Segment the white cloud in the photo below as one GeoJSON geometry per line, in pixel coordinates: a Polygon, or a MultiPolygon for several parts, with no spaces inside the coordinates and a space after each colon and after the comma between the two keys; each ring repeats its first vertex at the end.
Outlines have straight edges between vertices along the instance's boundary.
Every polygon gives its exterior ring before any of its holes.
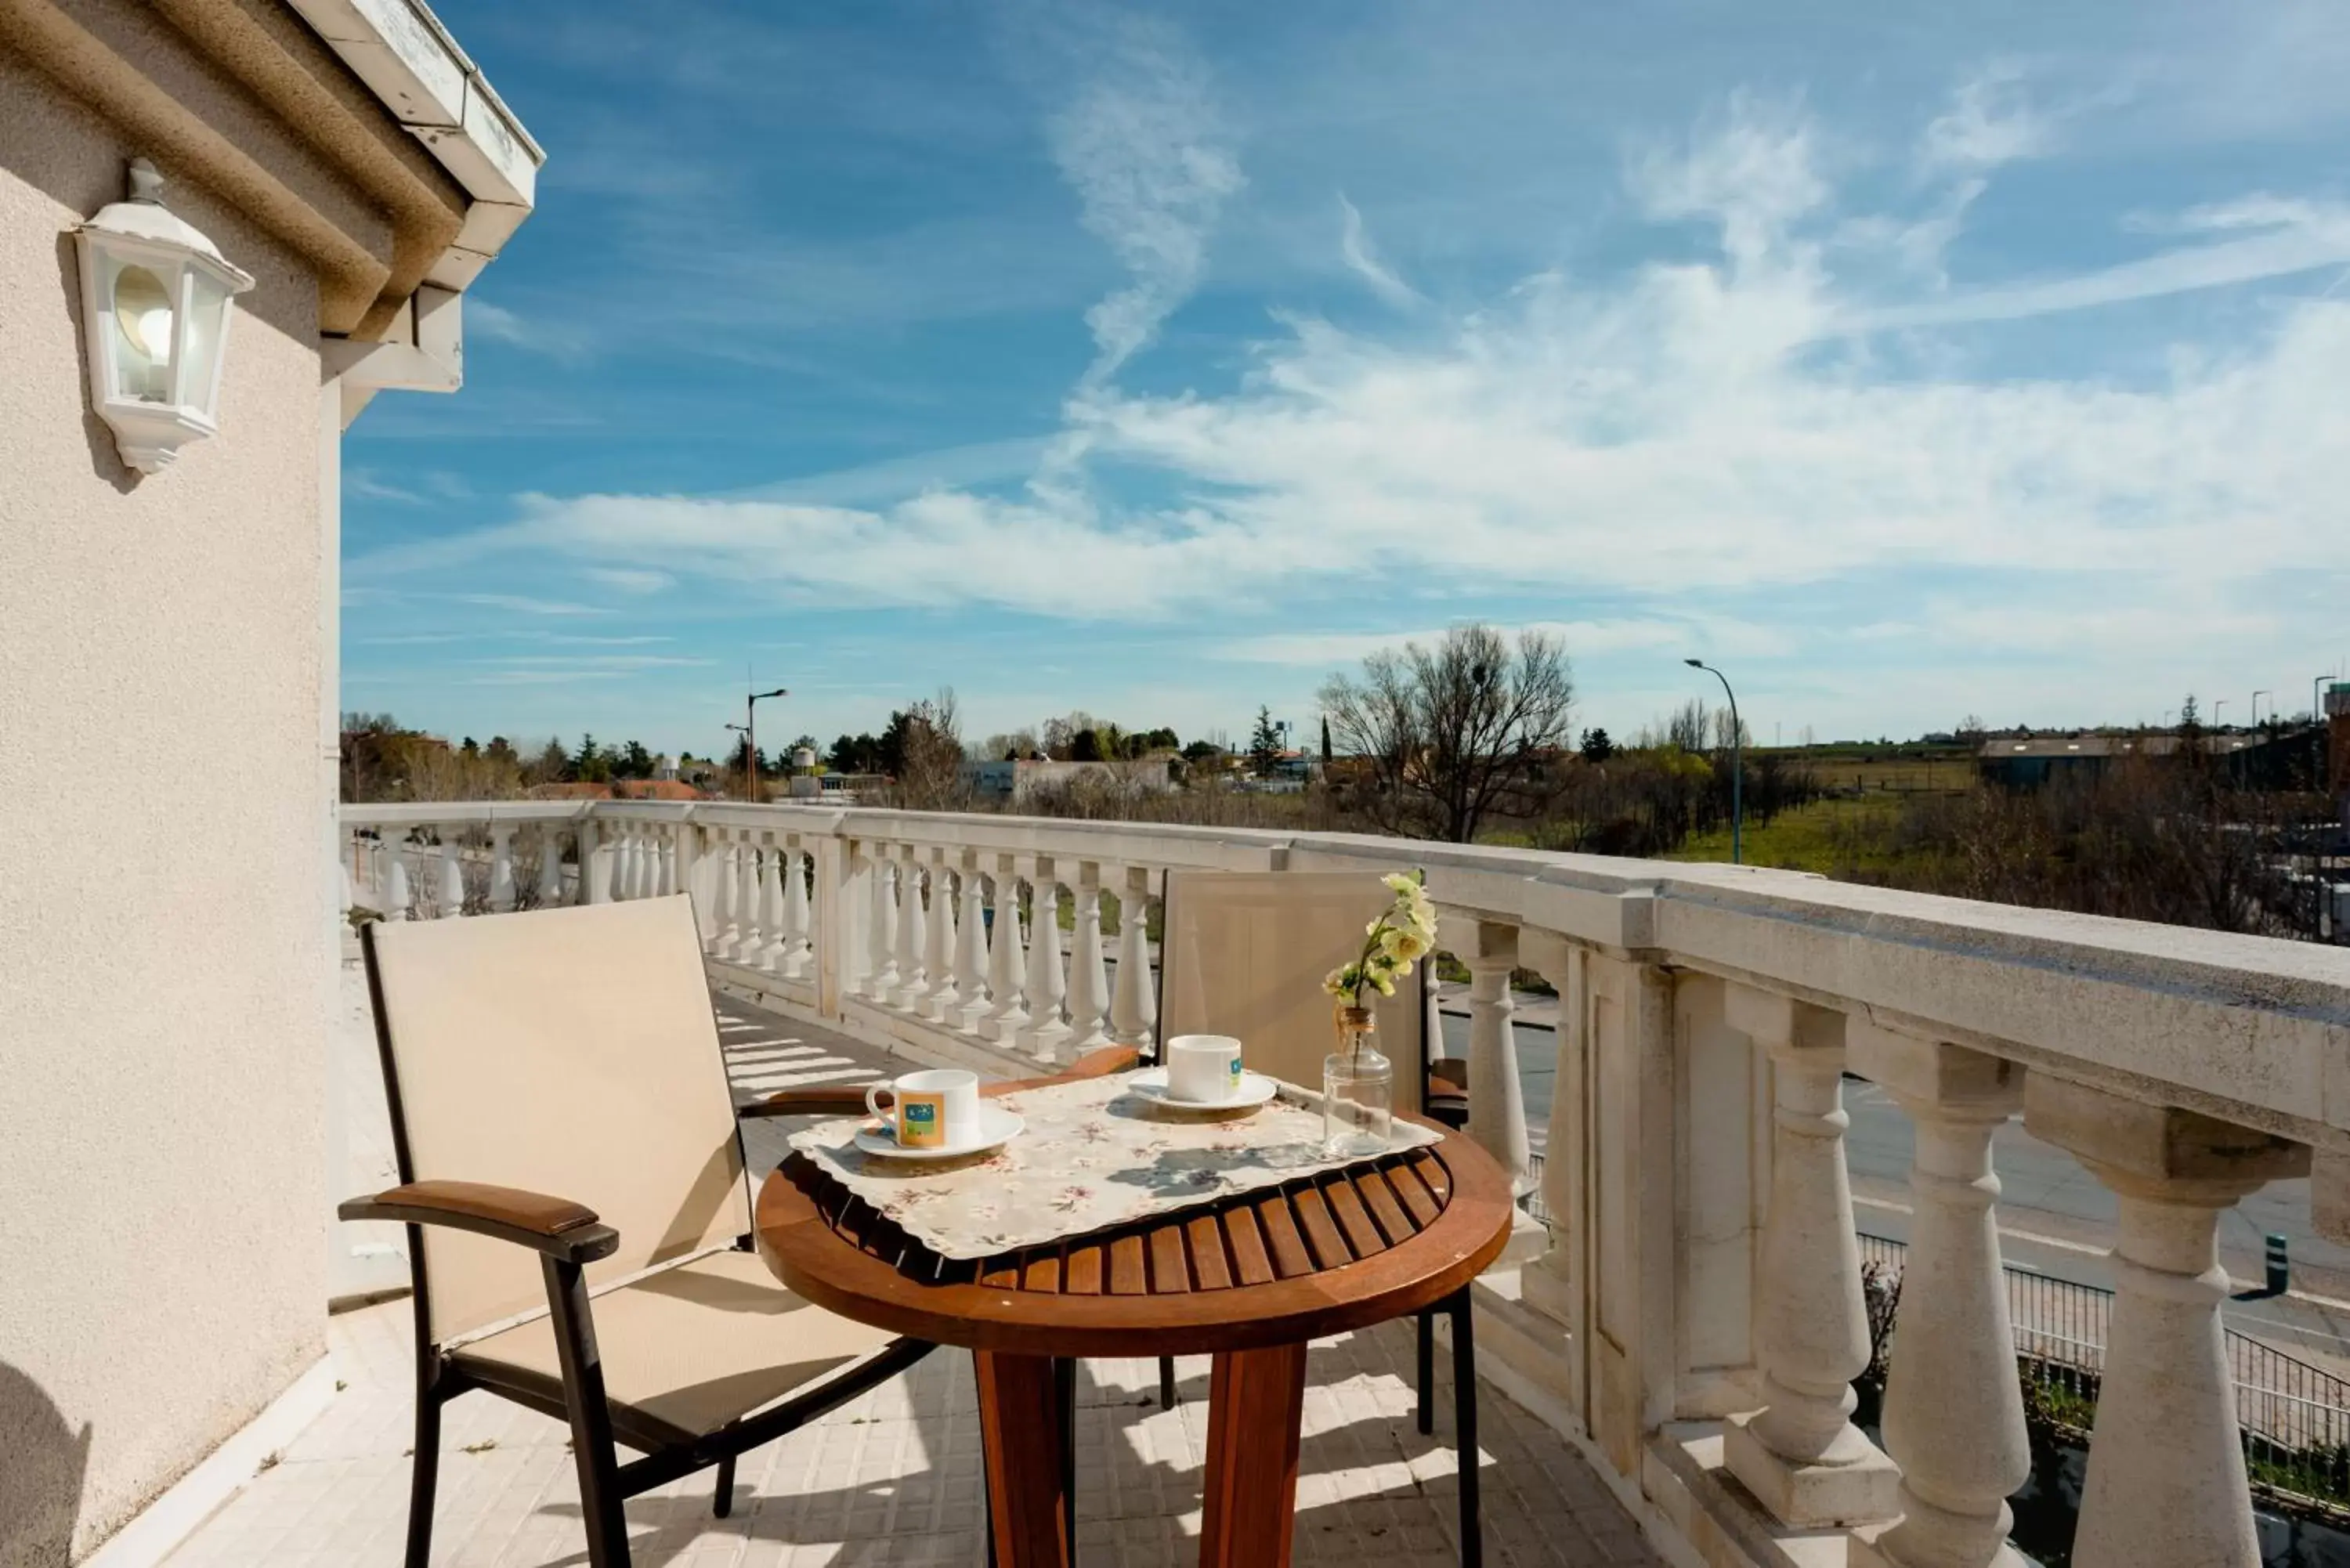
{"type": "MultiPolygon", "coordinates": [[[[806,605],[987,607],[1072,621],[1222,618],[1305,595],[1571,596],[1613,607],[1575,626],[1586,649],[1653,648],[1720,630],[1699,607],[1767,593],[1781,641],[1758,654],[1834,647],[1840,623],[1898,622],[1969,656],[2043,649],[2050,624],[2133,641],[2165,627],[2225,625],[2249,646],[2322,623],[2324,602],[2257,603],[2256,574],[2289,560],[2305,582],[2350,572],[2337,499],[2350,485],[2350,300],[2282,300],[2235,337],[2176,342],[2166,373],[1928,374],[1906,355],[1848,336],[1898,325],[1910,332],[2267,277],[2350,253],[2350,221],[2336,208],[2280,196],[2211,204],[2176,221],[2199,242],[2075,277],[1866,298],[1823,265],[1823,235],[1845,220],[1815,126],[1795,109],[1740,100],[1716,128],[1676,153],[1642,153],[1629,177],[1647,213],[1719,225],[1719,259],[1650,263],[1611,279],[1536,275],[1486,307],[1392,342],[1304,317],[1257,348],[1247,379],[1221,395],[1132,396],[1104,387],[1070,406],[1072,449],[1147,475],[1150,504],[1118,506],[1080,490],[1004,498],[941,488],[879,507],[786,499],[609,494],[526,498],[511,524],[358,565],[359,572],[455,566],[505,549],[552,552],[594,568],[705,577],[806,605]],[[1971,583],[1888,607],[1884,583],[1971,583]],[[2067,622],[2090,584],[2114,616],[2067,622]],[[1861,581],[1877,602],[1847,618],[1841,595],[1861,581]]],[[[1358,645],[1326,638],[1240,645],[1269,662],[1325,663],[1358,645]]],[[[1724,624],[1766,619],[1743,605],[1724,624]]]]}
{"type": "Polygon", "coordinates": [[[1376,253],[1357,208],[1342,192],[1337,197],[1342,218],[1341,254],[1346,263],[1382,301],[1399,307],[1416,307],[1426,303],[1421,296],[1391,269],[1376,253]]]}
{"type": "Polygon", "coordinates": [[[469,332],[565,363],[577,363],[588,358],[591,348],[589,335],[580,328],[536,317],[526,317],[468,292],[463,303],[464,324],[469,332]]]}
{"type": "Polygon", "coordinates": [[[586,574],[591,580],[618,591],[633,595],[645,595],[658,592],[675,586],[676,578],[667,572],[650,568],[603,566],[588,568],[586,574]]]}
{"type": "Polygon", "coordinates": [[[598,607],[563,601],[551,600],[527,596],[494,593],[463,593],[452,596],[457,602],[484,607],[502,609],[525,614],[546,616],[584,616],[608,613],[598,607]]]}
{"type": "Polygon", "coordinates": [[[2019,160],[2044,155],[2054,144],[2053,121],[2026,100],[2022,70],[2012,64],[1989,67],[1958,86],[1950,109],[1929,124],[1919,144],[1918,160],[1928,171],[1977,173],[2019,160]]]}
{"type": "Polygon", "coordinates": [[[1222,205],[1243,182],[1204,64],[1171,27],[1138,16],[1106,25],[1076,99],[1053,119],[1050,140],[1055,161],[1080,199],[1084,226],[1110,247],[1133,281],[1099,302],[1086,314],[1099,351],[1081,387],[1097,388],[1155,337],[1161,322],[1196,287],[1204,270],[1207,240],[1222,205]]]}

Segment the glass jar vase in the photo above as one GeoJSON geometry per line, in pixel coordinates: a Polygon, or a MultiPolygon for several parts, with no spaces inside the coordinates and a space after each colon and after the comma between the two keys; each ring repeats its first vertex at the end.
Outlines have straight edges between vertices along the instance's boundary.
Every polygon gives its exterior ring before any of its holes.
{"type": "Polygon", "coordinates": [[[1377,1047],[1375,1020],[1370,1008],[1340,1004],[1334,1012],[1338,1047],[1326,1057],[1324,1081],[1325,1141],[1331,1153],[1345,1156],[1367,1156],[1387,1153],[1390,1144],[1393,1080],[1392,1064],[1377,1047]]]}

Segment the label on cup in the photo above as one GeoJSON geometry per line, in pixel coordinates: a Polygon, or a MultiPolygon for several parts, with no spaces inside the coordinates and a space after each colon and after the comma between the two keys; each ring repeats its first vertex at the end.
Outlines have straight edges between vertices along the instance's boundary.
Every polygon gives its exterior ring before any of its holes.
{"type": "Polygon", "coordinates": [[[938,1093],[901,1090],[897,1092],[897,1120],[898,1143],[908,1147],[923,1148],[942,1147],[947,1141],[945,1096],[938,1093]]]}
{"type": "Polygon", "coordinates": [[[1236,1054],[1229,1059],[1227,1095],[1236,1097],[1241,1092],[1243,1081],[1243,1057],[1236,1054]]]}

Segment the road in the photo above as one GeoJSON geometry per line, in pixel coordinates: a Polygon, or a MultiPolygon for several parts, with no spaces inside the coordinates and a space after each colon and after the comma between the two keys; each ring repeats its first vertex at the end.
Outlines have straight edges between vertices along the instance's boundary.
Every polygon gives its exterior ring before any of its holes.
{"type": "MultiPolygon", "coordinates": [[[[2220,1258],[2242,1292],[2263,1284],[2263,1240],[2269,1232],[2285,1236],[2292,1267],[2289,1294],[2279,1299],[2229,1303],[2223,1311],[2230,1328],[2350,1377],[2350,1251],[2317,1236],[2311,1222],[2309,1184],[2305,1179],[2272,1184],[2222,1215],[2220,1258]]],[[[2003,1188],[1999,1214],[2002,1254],[2010,1266],[2109,1290],[2116,1199],[2071,1155],[2027,1135],[2018,1118],[1994,1136],[1993,1164],[2003,1188]]],[[[1914,1140],[1910,1121],[1884,1091],[1861,1080],[1846,1080],[1845,1102],[1852,1122],[1846,1143],[1858,1231],[1897,1241],[1909,1240],[1911,1210],[1908,1179],[1914,1140]]],[[[1555,1036],[1549,1028],[1522,1021],[1516,1028],[1521,1079],[1534,1148],[1544,1146],[1554,1083],[1555,1036]]],[[[1448,1054],[1467,1056],[1468,1021],[1456,996],[1447,995],[1444,1033],[1448,1054]]],[[[1551,999],[1522,994],[1520,1007],[1542,1018],[1551,999]]]]}

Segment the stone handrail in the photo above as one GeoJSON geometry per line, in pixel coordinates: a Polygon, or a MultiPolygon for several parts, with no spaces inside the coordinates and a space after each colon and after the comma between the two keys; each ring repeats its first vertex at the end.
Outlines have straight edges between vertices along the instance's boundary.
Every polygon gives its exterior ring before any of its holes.
{"type": "Polygon", "coordinates": [[[1991,1134],[2011,1116],[2076,1157],[2117,1197],[2116,1298],[2074,1558],[2085,1568],[2194,1568],[2259,1561],[2220,1335],[2218,1217],[2268,1180],[2314,1170],[2320,1228],[2350,1240],[2350,953],[2321,947],[1852,887],[1797,873],[1415,843],[1375,837],[794,805],[599,802],[345,807],[353,901],[391,919],[691,892],[714,983],[930,1059],[1020,1072],[1108,1041],[1146,1043],[1156,1012],[1145,910],[1170,869],[1426,871],[1448,950],[1469,969],[1471,1133],[1527,1187],[1534,1177],[1516,1070],[1512,976],[1538,974],[1560,997],[1554,1103],[1539,1182],[1553,1226],[1547,1244],[1490,1303],[1503,1327],[1485,1340],[1495,1376],[1582,1444],[1649,1529],[1715,1562],[1794,1563],[1787,1542],[1844,1534],[1852,1563],[1961,1568],[2008,1561],[2006,1499],[2028,1466],[1996,1227],[1991,1134]],[[1847,1070],[1884,1086],[1917,1123],[1914,1229],[1878,1449],[1849,1419],[1869,1345],[1845,1156],[1841,1081],[1847,1070]],[[1106,933],[1105,894],[1124,912],[1106,933]]]}

